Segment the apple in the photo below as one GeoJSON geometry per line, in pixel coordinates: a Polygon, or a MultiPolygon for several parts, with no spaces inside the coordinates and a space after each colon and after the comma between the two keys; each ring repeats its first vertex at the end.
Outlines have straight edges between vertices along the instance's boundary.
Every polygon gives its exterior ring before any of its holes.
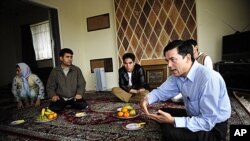
{"type": "Polygon", "coordinates": [[[137,110],[133,109],[129,111],[130,116],[135,116],[136,115],[136,111],[137,110]]]}

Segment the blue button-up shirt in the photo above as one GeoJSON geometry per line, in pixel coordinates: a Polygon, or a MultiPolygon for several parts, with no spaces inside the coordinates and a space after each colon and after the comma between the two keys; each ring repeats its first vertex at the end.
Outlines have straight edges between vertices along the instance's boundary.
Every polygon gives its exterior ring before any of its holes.
{"type": "Polygon", "coordinates": [[[179,77],[171,76],[158,88],[153,90],[149,95],[148,103],[151,104],[155,102],[168,100],[168,99],[173,97],[180,93],[183,95],[183,99],[186,111],[189,116],[187,117],[175,117],[175,126],[180,127],[187,128],[194,132],[199,131],[210,131],[214,127],[216,123],[224,122],[230,117],[231,113],[231,107],[230,102],[225,83],[223,79],[219,73],[211,69],[207,68],[195,61],[186,77],[179,77]]]}

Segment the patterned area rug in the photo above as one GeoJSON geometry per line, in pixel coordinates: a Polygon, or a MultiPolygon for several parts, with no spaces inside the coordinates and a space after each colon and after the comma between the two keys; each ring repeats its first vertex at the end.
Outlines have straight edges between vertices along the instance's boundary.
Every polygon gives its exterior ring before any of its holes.
{"type": "MultiPolygon", "coordinates": [[[[61,140],[59,141],[68,140],[76,141],[81,140],[102,140],[107,141],[114,140],[118,141],[129,140],[136,140],[138,141],[143,140],[154,141],[161,140],[161,134],[159,125],[155,122],[146,118],[141,111],[138,104],[132,104],[133,107],[137,109],[139,116],[135,118],[131,119],[121,119],[117,118],[115,114],[118,107],[119,108],[127,103],[119,102],[111,93],[107,92],[103,92],[99,93],[86,93],[85,98],[89,104],[88,108],[82,111],[87,113],[88,115],[80,118],[74,117],[75,113],[80,111],[67,108],[57,119],[49,122],[39,123],[35,121],[35,117],[40,113],[42,107],[47,107],[50,101],[44,101],[40,107],[36,108],[28,108],[24,110],[19,110],[11,111],[6,113],[8,118],[0,123],[0,140],[15,140],[15,139],[27,141],[31,138],[35,140],[61,140]],[[121,127],[130,122],[146,122],[146,125],[142,129],[134,131],[128,131],[121,127]],[[23,119],[26,121],[22,124],[16,125],[10,125],[10,122],[19,119],[23,119]],[[24,138],[20,139],[20,136],[24,138]]],[[[229,121],[229,125],[242,124],[249,124],[250,119],[249,115],[248,115],[237,101],[232,96],[231,100],[232,104],[232,115],[229,121]]],[[[149,110],[152,112],[156,111],[160,108],[166,107],[179,108],[183,108],[183,105],[167,101],[168,102],[154,104],[149,107],[149,110]]]]}

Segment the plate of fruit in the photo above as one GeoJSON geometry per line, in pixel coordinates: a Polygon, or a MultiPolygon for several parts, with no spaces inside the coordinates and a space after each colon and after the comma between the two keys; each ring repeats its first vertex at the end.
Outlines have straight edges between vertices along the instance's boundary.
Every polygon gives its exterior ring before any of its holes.
{"type": "Polygon", "coordinates": [[[39,122],[40,123],[44,122],[48,122],[56,119],[58,115],[56,115],[58,114],[54,112],[47,107],[48,108],[42,108],[41,113],[41,114],[36,117],[35,122],[39,122]]]}
{"type": "Polygon", "coordinates": [[[126,105],[118,108],[117,109],[115,116],[118,118],[123,119],[129,119],[134,118],[138,116],[138,114],[136,110],[137,109],[135,109],[130,105],[126,105]]]}

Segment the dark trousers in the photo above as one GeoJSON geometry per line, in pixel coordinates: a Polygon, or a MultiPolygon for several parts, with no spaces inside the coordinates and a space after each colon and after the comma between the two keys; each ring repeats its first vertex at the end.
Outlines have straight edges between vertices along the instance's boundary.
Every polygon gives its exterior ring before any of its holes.
{"type": "Polygon", "coordinates": [[[50,109],[55,112],[60,113],[61,113],[64,108],[68,105],[72,106],[71,107],[71,108],[78,109],[84,109],[88,106],[87,102],[83,99],[76,100],[76,101],[73,99],[66,101],[61,97],[60,98],[60,99],[55,102],[52,101],[49,106],[49,110],[50,109]]]}
{"type": "MultiPolygon", "coordinates": [[[[216,124],[214,128],[210,131],[203,131],[193,132],[190,130],[186,128],[177,128],[172,125],[164,123],[165,124],[161,124],[161,127],[164,141],[220,141],[225,140],[225,139],[227,132],[227,121],[224,122],[216,124]]],[[[162,110],[169,113],[173,116],[180,117],[187,116],[187,115],[184,109],[179,109],[168,108],[164,109],[160,109],[162,110]]]]}

